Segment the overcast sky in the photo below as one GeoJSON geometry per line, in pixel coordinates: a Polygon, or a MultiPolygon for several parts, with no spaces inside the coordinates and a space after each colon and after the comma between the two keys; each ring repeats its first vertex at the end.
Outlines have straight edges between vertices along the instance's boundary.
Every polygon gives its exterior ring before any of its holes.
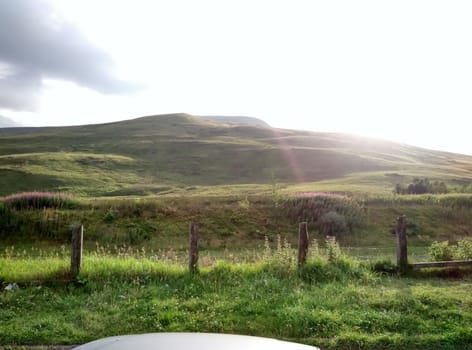
{"type": "Polygon", "coordinates": [[[0,0],[0,114],[26,125],[65,125],[104,122],[162,113],[184,112],[200,115],[240,115],[260,117],[273,126],[320,131],[337,131],[385,138],[425,147],[472,154],[472,143],[469,133],[472,107],[472,1],[405,0],[388,1],[236,0],[165,1],[151,0],[0,0]]]}

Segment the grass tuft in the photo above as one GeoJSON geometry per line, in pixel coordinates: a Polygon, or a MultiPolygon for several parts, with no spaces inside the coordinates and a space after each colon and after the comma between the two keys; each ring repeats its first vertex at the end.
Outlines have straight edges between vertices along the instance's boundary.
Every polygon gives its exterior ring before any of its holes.
{"type": "Polygon", "coordinates": [[[70,209],[77,208],[79,204],[78,200],[74,199],[71,195],[63,193],[53,192],[24,192],[7,196],[3,199],[4,205],[8,208],[17,210],[38,209],[50,208],[59,209],[70,209]]]}

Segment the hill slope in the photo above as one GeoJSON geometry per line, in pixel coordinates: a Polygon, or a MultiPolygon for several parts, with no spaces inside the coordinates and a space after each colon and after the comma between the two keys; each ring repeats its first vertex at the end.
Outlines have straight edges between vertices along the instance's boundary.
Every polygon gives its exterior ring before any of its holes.
{"type": "Polygon", "coordinates": [[[16,134],[0,136],[0,194],[4,195],[21,190],[64,190],[90,195],[116,195],[158,193],[176,186],[185,187],[199,185],[246,184],[270,183],[274,175],[278,182],[297,183],[333,180],[335,185],[347,180],[358,185],[375,183],[377,187],[390,190],[396,182],[408,181],[413,176],[428,176],[458,184],[467,183],[472,179],[472,157],[434,151],[383,141],[362,138],[349,135],[288,130],[224,123],[183,114],[172,114],[146,117],[119,122],[95,125],[47,128],[34,131],[27,129],[16,134]]]}
{"type": "Polygon", "coordinates": [[[219,122],[236,124],[240,124],[258,127],[269,127],[271,126],[264,121],[260,119],[251,117],[237,116],[201,116],[201,118],[205,119],[219,122]]]}

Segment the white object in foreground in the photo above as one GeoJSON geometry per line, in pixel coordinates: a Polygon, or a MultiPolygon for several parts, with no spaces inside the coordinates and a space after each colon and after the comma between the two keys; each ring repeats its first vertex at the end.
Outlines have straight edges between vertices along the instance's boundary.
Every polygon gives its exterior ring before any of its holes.
{"type": "Polygon", "coordinates": [[[198,333],[152,333],[150,334],[132,335],[118,336],[100,339],[75,348],[75,350],[315,350],[319,349],[311,346],[268,338],[249,336],[222,334],[198,333]]]}

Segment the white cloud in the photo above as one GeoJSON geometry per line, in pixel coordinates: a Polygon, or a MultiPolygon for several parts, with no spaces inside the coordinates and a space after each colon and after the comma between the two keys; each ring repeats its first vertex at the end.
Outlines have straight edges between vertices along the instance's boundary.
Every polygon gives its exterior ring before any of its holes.
{"type": "Polygon", "coordinates": [[[462,130],[472,114],[470,99],[472,92],[472,48],[469,44],[472,27],[472,4],[468,1],[449,2],[430,0],[385,2],[376,0],[315,2],[311,1],[231,1],[211,0],[193,1],[177,0],[173,1],[55,0],[52,3],[60,16],[64,16],[79,29],[85,39],[95,47],[99,47],[114,61],[117,75],[145,82],[149,89],[134,96],[121,97],[103,96],[86,89],[54,82],[42,93],[37,123],[58,123],[60,114],[64,123],[79,123],[172,112],[186,112],[198,114],[213,114],[250,115],[263,118],[272,125],[291,128],[348,132],[387,138],[419,145],[472,153],[472,147],[462,130]]]}
{"type": "Polygon", "coordinates": [[[109,55],[86,40],[75,26],[59,18],[45,1],[37,0],[0,0],[0,58],[1,64],[0,89],[0,107],[17,110],[34,110],[37,104],[37,97],[41,90],[44,79],[51,78],[67,80],[82,86],[88,87],[107,94],[114,93],[129,93],[138,87],[113,76],[113,60],[109,55]]]}

